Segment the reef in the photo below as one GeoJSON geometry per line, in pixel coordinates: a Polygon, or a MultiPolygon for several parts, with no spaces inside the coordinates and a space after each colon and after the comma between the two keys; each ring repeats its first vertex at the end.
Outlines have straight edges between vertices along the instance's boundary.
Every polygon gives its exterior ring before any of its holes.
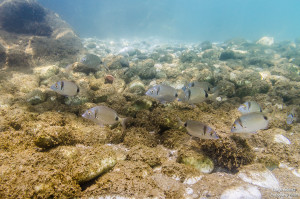
{"type": "MultiPolygon", "coordinates": [[[[207,41],[193,45],[173,43],[162,45],[156,41],[117,41],[115,46],[108,41],[91,38],[82,39],[82,43],[72,30],[57,27],[65,23],[46,10],[41,8],[45,16],[41,23],[58,23],[49,35],[36,35],[37,33],[27,33],[9,32],[1,26],[0,66],[0,198],[94,198],[98,197],[149,198],[215,198],[227,196],[240,190],[251,195],[270,198],[274,188],[278,188],[277,183],[283,187],[299,187],[299,119],[290,124],[286,123],[287,114],[294,110],[299,114],[299,65],[297,65],[298,54],[290,52],[300,50],[299,43],[272,43],[271,39],[264,39],[259,42],[251,42],[241,39],[233,39],[220,44],[207,41]],[[206,81],[219,91],[217,96],[200,103],[191,105],[178,101],[163,104],[144,94],[153,85],[162,83],[167,84],[179,90],[190,81],[206,81]],[[240,115],[237,109],[241,103],[250,100],[258,102],[269,119],[268,128],[249,135],[230,133],[231,125],[240,115]],[[98,105],[105,105],[115,110],[121,118],[127,118],[125,128],[119,123],[109,126],[102,127],[80,116],[88,109],[98,105]],[[189,135],[186,128],[178,123],[178,118],[183,121],[190,120],[201,121],[215,130],[220,138],[215,140],[196,138],[189,135]],[[50,89],[51,84],[61,80],[74,81],[80,89],[78,95],[71,97],[59,95],[50,89]],[[7,48],[8,43],[15,45],[12,50],[7,48]],[[17,45],[16,40],[22,38],[23,43],[17,45]],[[275,186],[268,184],[270,178],[275,186]],[[254,177],[260,176],[259,181],[254,177]]],[[[6,6],[11,5],[7,1],[3,1],[6,6]]],[[[32,9],[40,8],[37,3],[32,9]]],[[[21,1],[9,1],[16,4],[21,1]]],[[[34,2],[26,1],[29,5],[34,2]]]]}

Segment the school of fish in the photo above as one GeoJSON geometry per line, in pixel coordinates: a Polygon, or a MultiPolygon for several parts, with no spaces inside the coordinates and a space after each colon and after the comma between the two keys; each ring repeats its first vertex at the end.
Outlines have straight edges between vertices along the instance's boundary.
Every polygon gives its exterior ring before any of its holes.
{"type": "MultiPolygon", "coordinates": [[[[215,100],[218,95],[219,91],[218,87],[213,87],[209,82],[191,82],[184,86],[180,89],[176,89],[171,86],[164,84],[159,84],[149,88],[145,94],[146,95],[155,99],[163,104],[178,101],[192,105],[198,104],[207,100],[215,100]]],[[[237,109],[242,115],[235,120],[231,128],[231,133],[255,133],[259,130],[266,129],[268,128],[269,121],[267,116],[265,116],[260,105],[254,101],[247,101],[240,105],[237,109]]],[[[116,111],[106,106],[96,106],[85,111],[82,115],[82,117],[91,121],[103,127],[106,125],[112,125],[120,123],[125,130],[126,126],[126,122],[128,118],[119,116],[116,111]]],[[[200,121],[190,120],[181,121],[181,119],[177,117],[179,126],[185,127],[189,135],[203,139],[218,139],[219,137],[214,129],[200,121]]],[[[50,88],[59,94],[68,97],[72,97],[77,95],[80,91],[79,87],[74,81],[62,80],[53,84],[50,88]]],[[[287,115],[287,124],[293,123],[296,119],[294,109],[292,112],[287,115]]]]}

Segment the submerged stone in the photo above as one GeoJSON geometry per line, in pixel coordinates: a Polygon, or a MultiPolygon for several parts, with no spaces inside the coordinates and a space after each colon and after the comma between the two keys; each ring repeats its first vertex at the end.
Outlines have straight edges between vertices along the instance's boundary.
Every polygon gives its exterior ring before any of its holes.
{"type": "Polygon", "coordinates": [[[43,91],[36,89],[38,90],[35,90],[31,92],[27,95],[27,102],[31,104],[32,105],[36,105],[41,103],[45,101],[46,99],[46,93],[42,92],[43,91]]]}
{"type": "Polygon", "coordinates": [[[262,196],[258,188],[254,186],[250,185],[244,185],[246,186],[241,186],[230,188],[225,190],[220,197],[220,199],[260,199],[262,196]]]}
{"type": "Polygon", "coordinates": [[[245,166],[238,174],[239,177],[244,181],[261,187],[271,189],[279,189],[280,187],[279,183],[276,178],[272,173],[272,172],[265,168],[264,166],[260,165],[248,165],[250,166],[245,166]]]}
{"type": "Polygon", "coordinates": [[[183,163],[184,164],[189,165],[193,167],[203,173],[210,173],[212,172],[214,168],[214,164],[212,160],[208,157],[202,154],[190,151],[183,151],[179,158],[179,162],[183,163]]]}
{"type": "Polygon", "coordinates": [[[92,73],[94,73],[100,70],[100,64],[102,64],[102,62],[100,58],[96,55],[92,54],[86,54],[81,60],[81,61],[74,66],[73,69],[76,72],[82,72],[87,74],[92,73]]]}

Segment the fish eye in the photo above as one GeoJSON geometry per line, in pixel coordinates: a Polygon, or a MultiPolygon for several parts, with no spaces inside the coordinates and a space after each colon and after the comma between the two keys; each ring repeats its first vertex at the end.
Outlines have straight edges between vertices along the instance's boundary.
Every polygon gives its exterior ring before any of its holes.
{"type": "Polygon", "coordinates": [[[56,82],[55,87],[56,88],[58,88],[58,84],[56,82]]]}
{"type": "Polygon", "coordinates": [[[153,93],[155,91],[151,90],[150,92],[153,93]]]}
{"type": "Polygon", "coordinates": [[[91,115],[91,111],[88,111],[88,115],[91,115]]]}

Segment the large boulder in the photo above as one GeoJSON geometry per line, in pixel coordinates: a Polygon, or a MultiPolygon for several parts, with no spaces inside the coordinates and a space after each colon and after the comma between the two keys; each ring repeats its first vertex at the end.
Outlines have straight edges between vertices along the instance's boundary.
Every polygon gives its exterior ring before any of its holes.
{"type": "Polygon", "coordinates": [[[60,19],[58,15],[44,8],[34,0],[29,0],[25,1],[21,0],[0,0],[0,67],[6,65],[9,67],[31,67],[41,63],[62,61],[67,62],[72,62],[76,61],[77,54],[82,51],[83,47],[80,40],[67,23],[60,19]]]}

